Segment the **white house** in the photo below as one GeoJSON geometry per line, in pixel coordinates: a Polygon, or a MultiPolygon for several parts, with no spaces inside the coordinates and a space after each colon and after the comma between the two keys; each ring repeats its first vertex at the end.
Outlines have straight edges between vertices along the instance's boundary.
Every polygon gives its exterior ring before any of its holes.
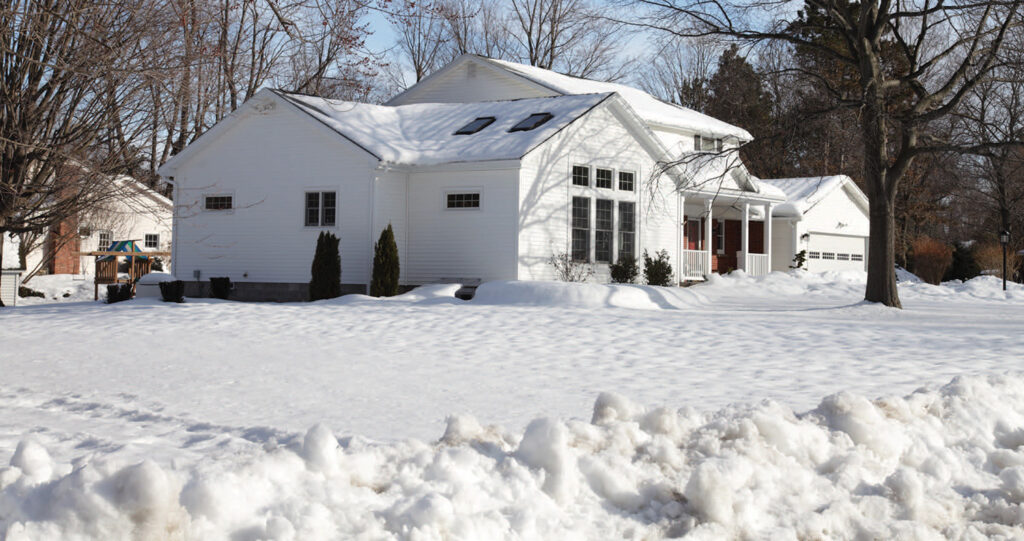
{"type": "Polygon", "coordinates": [[[21,267],[20,255],[24,255],[24,271],[28,277],[40,272],[52,274],[78,274],[90,276],[94,273],[93,258],[76,255],[81,252],[105,249],[114,240],[139,240],[139,245],[151,250],[169,251],[172,239],[173,204],[170,199],[129,177],[122,176],[112,179],[113,196],[101,205],[42,232],[15,235],[4,239],[4,268],[21,267]],[[23,254],[19,254],[24,243],[27,247],[23,254]]]}
{"type": "Polygon", "coordinates": [[[761,182],[774,186],[786,194],[788,200],[774,211],[775,227],[772,240],[773,250],[772,270],[785,270],[793,265],[795,254],[805,252],[805,268],[811,271],[866,270],[869,230],[869,210],[867,197],[850,178],[844,175],[817,177],[777,179],[762,179],[761,182]]]}
{"type": "Polygon", "coordinates": [[[304,299],[316,237],[324,229],[341,238],[342,280],[347,291],[364,292],[371,273],[373,245],[383,228],[392,224],[400,251],[402,284],[413,285],[443,281],[530,280],[556,278],[550,257],[562,253],[595,265],[598,280],[607,279],[607,264],[624,255],[667,250],[679,280],[702,279],[710,272],[740,267],[759,274],[770,270],[773,208],[787,200],[784,192],[749,175],[737,158],[736,146],[751,138],[746,131],[687,109],[664,103],[641,91],[621,85],[577,79],[521,65],[466,54],[382,106],[262,90],[159,169],[175,189],[173,272],[196,287],[215,275],[231,277],[237,299],[304,299]]]}

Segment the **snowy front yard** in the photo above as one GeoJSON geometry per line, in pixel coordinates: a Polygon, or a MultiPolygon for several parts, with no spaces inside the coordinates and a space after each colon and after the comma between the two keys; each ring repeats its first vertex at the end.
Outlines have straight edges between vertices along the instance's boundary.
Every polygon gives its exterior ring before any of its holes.
{"type": "Polygon", "coordinates": [[[645,538],[683,535],[712,540],[731,535],[779,538],[1024,536],[1024,377],[1024,299],[1020,285],[1005,295],[991,277],[957,285],[902,284],[903,312],[861,303],[863,275],[772,275],[766,278],[728,277],[688,289],[487,283],[470,303],[451,298],[453,287],[438,287],[383,301],[354,296],[311,304],[247,304],[194,299],[180,305],[141,300],[115,305],[87,302],[24,306],[0,312],[0,539],[145,537],[201,539],[442,538],[645,538]]]}

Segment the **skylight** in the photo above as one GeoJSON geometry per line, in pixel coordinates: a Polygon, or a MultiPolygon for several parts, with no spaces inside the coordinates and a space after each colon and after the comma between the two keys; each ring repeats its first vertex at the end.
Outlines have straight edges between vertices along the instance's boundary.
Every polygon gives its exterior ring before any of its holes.
{"type": "Polygon", "coordinates": [[[495,121],[495,117],[479,117],[469,123],[455,132],[455,135],[465,135],[477,133],[495,121]]]}
{"type": "Polygon", "coordinates": [[[514,126],[508,132],[525,131],[533,130],[548,121],[554,116],[550,113],[544,112],[546,113],[536,113],[531,115],[514,126]]]}

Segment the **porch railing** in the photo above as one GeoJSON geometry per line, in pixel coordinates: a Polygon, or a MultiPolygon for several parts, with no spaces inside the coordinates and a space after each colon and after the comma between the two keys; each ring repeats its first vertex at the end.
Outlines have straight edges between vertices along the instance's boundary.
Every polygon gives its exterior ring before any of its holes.
{"type": "Polygon", "coordinates": [[[767,254],[747,253],[744,259],[744,255],[741,250],[738,254],[738,259],[744,261],[743,270],[748,274],[756,276],[764,275],[770,273],[770,265],[767,254]]]}
{"type": "Polygon", "coordinates": [[[710,272],[708,265],[708,252],[700,250],[682,250],[682,280],[704,280],[710,272]]]}

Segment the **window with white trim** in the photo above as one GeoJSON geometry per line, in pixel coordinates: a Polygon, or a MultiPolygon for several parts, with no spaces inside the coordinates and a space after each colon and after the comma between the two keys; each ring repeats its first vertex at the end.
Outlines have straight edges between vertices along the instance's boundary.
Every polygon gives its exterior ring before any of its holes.
{"type": "Polygon", "coordinates": [[[624,256],[631,256],[635,257],[635,202],[620,201],[618,204],[618,225],[619,229],[618,238],[618,259],[621,261],[624,256]]]}
{"type": "Polygon", "coordinates": [[[611,263],[613,251],[613,211],[614,205],[613,201],[604,199],[596,199],[595,230],[595,262],[611,263]]]}
{"type": "Polygon", "coordinates": [[[209,195],[204,197],[204,209],[210,211],[228,211],[233,209],[233,195],[209,195]]]}
{"type": "Polygon", "coordinates": [[[634,172],[619,171],[618,176],[619,182],[618,189],[622,191],[634,191],[634,172]]]}
{"type": "Polygon", "coordinates": [[[589,186],[589,175],[590,169],[588,166],[574,165],[572,168],[572,184],[579,186],[589,186]]]}
{"type": "Polygon", "coordinates": [[[596,188],[613,189],[613,173],[611,169],[595,168],[595,184],[596,188]]]}
{"type": "Polygon", "coordinates": [[[144,244],[145,248],[150,249],[159,249],[159,234],[144,234],[144,244]]]}
{"type": "Polygon", "coordinates": [[[829,252],[823,252],[822,255],[822,259],[825,260],[834,260],[835,258],[835,253],[829,252]]]}
{"type": "Polygon", "coordinates": [[[336,192],[332,191],[328,192],[305,192],[305,201],[304,224],[308,227],[333,227],[336,223],[336,192]]]}
{"type": "Polygon", "coordinates": [[[572,223],[571,256],[574,261],[589,262],[590,240],[590,199],[583,197],[572,197],[572,223]]]}
{"type": "Polygon", "coordinates": [[[446,194],[446,208],[451,209],[479,209],[481,204],[481,196],[480,192],[451,192],[446,194]]]}
{"type": "Polygon", "coordinates": [[[112,242],[112,235],[110,231],[99,231],[98,233],[97,251],[104,251],[108,250],[112,242]]]}
{"type": "Polygon", "coordinates": [[[821,253],[816,251],[812,251],[808,253],[808,258],[811,259],[820,259],[821,257],[821,253]]]}
{"type": "Polygon", "coordinates": [[[725,223],[721,220],[714,220],[713,231],[715,238],[716,251],[719,253],[724,253],[725,249],[725,223]]]}
{"type": "Polygon", "coordinates": [[[863,255],[861,254],[852,254],[850,255],[851,261],[863,261],[863,255]]]}
{"type": "Polygon", "coordinates": [[[836,259],[842,261],[848,261],[850,257],[850,255],[845,253],[837,253],[836,255],[836,259]]]}

